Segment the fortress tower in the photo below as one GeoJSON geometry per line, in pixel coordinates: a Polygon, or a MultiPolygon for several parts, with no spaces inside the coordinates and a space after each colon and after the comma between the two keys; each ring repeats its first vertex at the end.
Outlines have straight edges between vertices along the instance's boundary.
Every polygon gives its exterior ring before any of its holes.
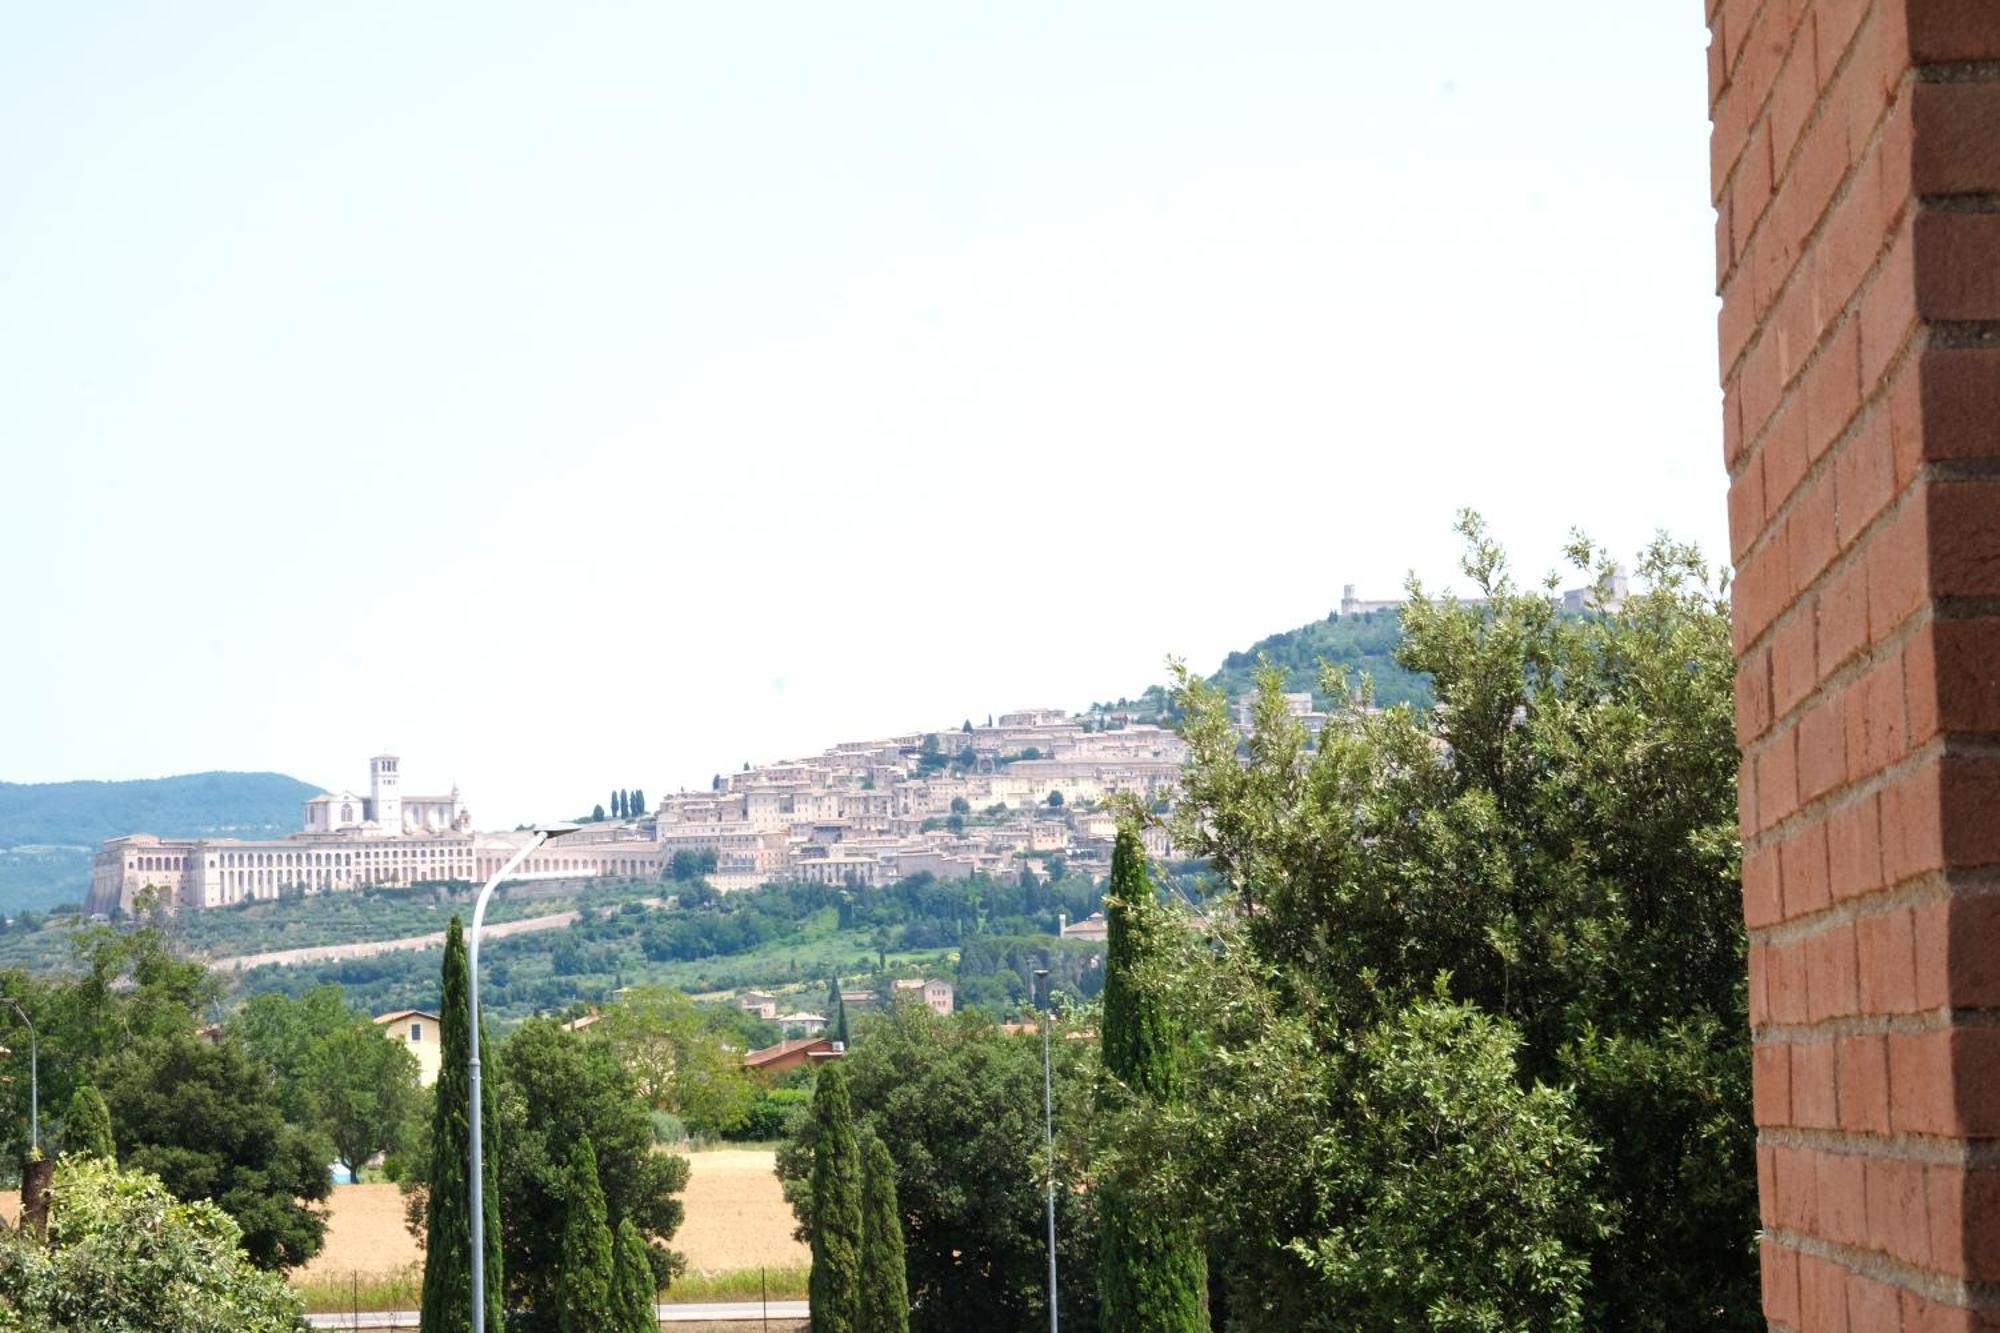
{"type": "Polygon", "coordinates": [[[392,755],[381,755],[370,759],[370,805],[376,825],[388,833],[401,833],[404,822],[399,783],[399,759],[392,755]]]}

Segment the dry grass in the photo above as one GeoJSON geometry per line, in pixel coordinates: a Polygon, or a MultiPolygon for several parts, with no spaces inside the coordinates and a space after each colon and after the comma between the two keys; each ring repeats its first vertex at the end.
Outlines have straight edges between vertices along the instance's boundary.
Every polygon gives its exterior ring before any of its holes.
{"type": "Polygon", "coordinates": [[[721,1273],[760,1268],[787,1269],[810,1263],[809,1250],[791,1237],[796,1220],[783,1198],[775,1171],[775,1154],[769,1150],[723,1149],[690,1154],[690,1179],[685,1195],[686,1219],[672,1245],[686,1255],[690,1273],[721,1273]]]}
{"type": "MultiPolygon", "coordinates": [[[[733,1148],[690,1153],[690,1180],[685,1194],[686,1218],[672,1245],[687,1256],[689,1274],[715,1276],[734,1290],[754,1289],[757,1269],[770,1269],[773,1295],[810,1261],[809,1250],[791,1237],[795,1221],[779,1187],[772,1150],[733,1148]]],[[[402,1195],[394,1184],[336,1185],[330,1198],[328,1234],[322,1253],[290,1276],[293,1284],[334,1310],[353,1298],[358,1285],[363,1309],[369,1305],[371,1288],[383,1299],[389,1291],[420,1280],[422,1252],[404,1225],[402,1195]]],[[[704,1299],[676,1289],[670,1299],[704,1299]]],[[[689,1291],[705,1287],[699,1280],[688,1283],[689,1291]]]]}

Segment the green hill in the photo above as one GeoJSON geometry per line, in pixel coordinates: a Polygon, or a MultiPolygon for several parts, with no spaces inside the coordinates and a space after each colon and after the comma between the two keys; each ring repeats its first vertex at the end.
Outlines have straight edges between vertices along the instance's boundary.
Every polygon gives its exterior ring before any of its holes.
{"type": "MultiPolygon", "coordinates": [[[[1399,612],[1392,609],[1345,615],[1331,613],[1324,619],[1264,637],[1243,650],[1230,653],[1208,679],[1234,699],[1250,693],[1258,661],[1267,659],[1286,673],[1285,689],[1294,692],[1313,691],[1317,708],[1326,709],[1330,703],[1318,686],[1321,662],[1346,670],[1351,688],[1365,675],[1372,680],[1375,704],[1385,707],[1406,702],[1425,708],[1433,702],[1428,675],[1403,668],[1394,656],[1402,637],[1399,612]]],[[[1114,704],[1093,705],[1095,709],[1134,708],[1155,719],[1170,718],[1172,709],[1165,687],[1153,686],[1136,699],[1120,699],[1114,704]]]]}
{"type": "Polygon", "coordinates": [[[26,784],[0,782],[0,912],[80,902],[88,887],[90,854],[105,839],[138,831],[169,837],[209,836],[266,837],[298,829],[302,803],[321,789],[282,774],[211,772],[155,779],[114,782],[90,781],[26,784]]]}

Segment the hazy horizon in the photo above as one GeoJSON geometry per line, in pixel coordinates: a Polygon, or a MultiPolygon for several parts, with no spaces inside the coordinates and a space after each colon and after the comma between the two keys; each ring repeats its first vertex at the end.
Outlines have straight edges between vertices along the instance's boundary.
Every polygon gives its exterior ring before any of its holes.
{"type": "Polygon", "coordinates": [[[1453,580],[1457,508],[1481,508],[1529,581],[1553,566],[1573,524],[1629,557],[1659,528],[1726,559],[1702,15],[1560,2],[1520,13],[1462,2],[1414,14],[1290,3],[1223,11],[1171,6],[693,10],[621,4],[288,10],[250,5],[21,7],[0,16],[0,162],[14,197],[0,219],[0,439],[11,467],[0,549],[16,578],[0,778],[20,782],[273,770],[336,789],[364,783],[370,753],[404,755],[412,789],[458,784],[482,827],[571,812],[611,786],[704,786],[714,771],[1021,706],[1075,707],[1161,681],[1169,653],[1204,670],[1259,637],[1327,614],[1348,582],[1369,598],[1453,580]]]}

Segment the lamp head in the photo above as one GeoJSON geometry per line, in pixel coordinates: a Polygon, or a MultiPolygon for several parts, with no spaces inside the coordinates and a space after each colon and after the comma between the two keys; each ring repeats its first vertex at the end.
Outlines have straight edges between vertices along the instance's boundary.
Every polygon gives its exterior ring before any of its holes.
{"type": "Polygon", "coordinates": [[[534,831],[542,835],[545,841],[549,841],[578,832],[581,826],[570,823],[537,825],[534,831]]]}

